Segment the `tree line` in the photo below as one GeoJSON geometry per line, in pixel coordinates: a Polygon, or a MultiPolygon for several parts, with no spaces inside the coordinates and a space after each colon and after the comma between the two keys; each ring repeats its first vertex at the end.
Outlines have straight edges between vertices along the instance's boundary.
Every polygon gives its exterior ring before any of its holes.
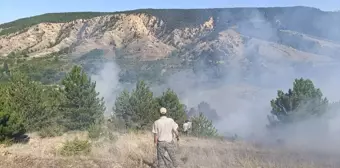
{"type": "MultiPolygon", "coordinates": [[[[60,84],[54,85],[43,85],[41,82],[35,81],[23,73],[17,72],[10,73],[8,81],[1,83],[0,92],[0,141],[12,141],[17,140],[27,133],[32,132],[37,132],[43,137],[48,137],[62,135],[64,132],[77,130],[86,131],[92,130],[105,123],[104,113],[106,109],[103,98],[98,96],[99,94],[96,90],[96,85],[80,66],[74,66],[71,71],[65,75],[60,84]]],[[[131,93],[125,90],[118,96],[112,109],[113,113],[112,118],[115,122],[124,124],[124,128],[137,130],[150,129],[152,122],[159,117],[158,109],[165,106],[169,111],[169,115],[181,125],[187,118],[186,106],[182,104],[174,91],[167,89],[160,97],[155,97],[152,92],[144,81],[140,81],[136,84],[136,88],[131,93]]],[[[217,136],[217,131],[213,126],[212,122],[203,115],[199,115],[191,116],[196,129],[197,130],[208,127],[208,130],[201,134],[196,132],[196,136],[217,136]]]]}
{"type": "MultiPolygon", "coordinates": [[[[9,73],[9,80],[0,83],[0,141],[12,141],[17,139],[29,132],[38,132],[42,137],[57,136],[63,134],[64,132],[77,130],[88,131],[101,127],[107,120],[104,116],[105,108],[103,99],[96,90],[96,84],[80,66],[74,66],[71,71],[65,75],[60,84],[52,85],[45,85],[40,82],[33,80],[23,73],[17,71],[9,73]]],[[[213,122],[218,121],[219,117],[214,109],[207,102],[202,102],[195,108],[188,109],[179,99],[176,93],[169,88],[163,92],[160,96],[155,96],[145,81],[139,81],[131,92],[124,90],[118,95],[112,108],[113,115],[110,120],[120,124],[124,129],[133,130],[149,130],[153,122],[160,117],[158,111],[160,107],[165,107],[169,111],[168,115],[174,119],[181,126],[187,118],[191,119],[193,127],[191,133],[192,136],[214,137],[219,136],[213,122]]],[[[315,87],[311,80],[300,78],[293,81],[293,88],[289,89],[286,93],[281,90],[277,91],[277,97],[269,102],[272,108],[271,112],[268,116],[269,123],[268,128],[274,130],[291,123],[298,122],[315,117],[320,117],[324,115],[334,103],[329,103],[327,99],[323,95],[320,89],[315,87]]],[[[101,132],[96,130],[95,133],[101,132]]]]}

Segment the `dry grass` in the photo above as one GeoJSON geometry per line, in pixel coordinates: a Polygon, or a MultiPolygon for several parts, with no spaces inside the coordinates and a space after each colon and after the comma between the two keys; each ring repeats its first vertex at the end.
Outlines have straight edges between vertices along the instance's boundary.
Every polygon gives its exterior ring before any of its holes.
{"type": "MultiPolygon", "coordinates": [[[[41,139],[35,135],[31,135],[31,140],[29,144],[16,144],[12,146],[4,148],[0,148],[0,167],[10,167],[14,168],[29,167],[70,167],[113,168],[148,168],[155,160],[156,156],[151,134],[145,133],[132,133],[118,136],[116,140],[100,139],[92,142],[92,149],[90,154],[86,156],[79,156],[63,157],[57,152],[65,141],[72,140],[77,137],[79,139],[87,139],[87,134],[80,132],[66,134],[60,137],[41,139]]],[[[218,140],[199,139],[190,137],[186,137],[181,139],[178,145],[178,155],[184,168],[222,168],[226,167],[231,168],[321,168],[340,167],[340,161],[338,161],[338,156],[333,156],[326,155],[296,152],[280,149],[264,149],[240,142],[233,142],[218,140]]]]}

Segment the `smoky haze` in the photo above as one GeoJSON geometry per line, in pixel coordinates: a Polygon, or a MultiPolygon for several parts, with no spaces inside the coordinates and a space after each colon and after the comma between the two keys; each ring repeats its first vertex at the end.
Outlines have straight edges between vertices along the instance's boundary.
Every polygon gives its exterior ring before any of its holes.
{"type": "Polygon", "coordinates": [[[99,97],[103,97],[104,99],[106,109],[105,114],[107,116],[111,115],[112,109],[116,97],[123,88],[123,87],[119,82],[119,75],[120,69],[116,63],[112,61],[109,62],[106,62],[102,67],[99,73],[92,75],[91,78],[92,79],[97,82],[96,83],[96,89],[98,93],[99,91],[99,97]]]}
{"type": "MultiPolygon", "coordinates": [[[[332,62],[337,62],[334,55],[313,55],[305,60],[311,62],[313,66],[305,66],[307,63],[297,58],[292,58],[283,53],[263,54],[260,52],[272,52],[264,45],[279,45],[274,43],[281,39],[280,33],[290,31],[284,30],[278,32],[277,25],[266,21],[261,13],[253,9],[252,16],[249,20],[236,23],[239,27],[238,31],[244,36],[249,39],[244,44],[244,55],[240,56],[248,60],[248,64],[239,63],[232,67],[242,67],[246,66],[250,68],[246,73],[239,68],[229,69],[221,83],[208,82],[209,78],[205,80],[201,78],[197,80],[191,72],[182,72],[174,75],[168,79],[167,85],[178,93],[183,101],[189,108],[194,107],[202,101],[208,102],[218,113],[224,119],[215,124],[220,133],[228,135],[236,134],[245,139],[265,143],[272,143],[280,138],[284,139],[286,144],[294,148],[299,147],[303,149],[310,149],[328,151],[335,151],[339,149],[340,116],[331,111],[332,115],[331,119],[325,118],[320,118],[306,121],[289,126],[277,132],[276,137],[269,135],[266,126],[268,123],[267,115],[271,114],[270,100],[275,98],[278,88],[286,91],[292,87],[294,79],[302,77],[311,79],[314,83],[316,87],[320,88],[329,101],[332,102],[340,100],[338,89],[340,82],[337,76],[340,69],[334,64],[328,64],[332,62]],[[263,44],[264,40],[268,44],[263,44]]],[[[319,25],[324,22],[321,19],[319,24],[315,21],[314,25],[318,27],[319,34],[327,34],[327,36],[331,36],[332,25],[319,25]]],[[[283,39],[292,43],[299,49],[303,48],[307,52],[305,47],[306,43],[303,39],[287,38],[283,39]]],[[[314,53],[331,53],[323,48],[309,48],[309,52],[314,53]]],[[[298,14],[294,16],[287,13],[290,17],[305,17],[298,14]]],[[[227,17],[228,13],[224,13],[220,18],[227,17]]],[[[298,27],[298,22],[285,24],[296,24],[295,27],[298,27]]],[[[278,16],[278,18],[286,18],[288,16],[278,16]]],[[[275,23],[280,24],[280,20],[278,19],[275,23]]],[[[289,32],[293,34],[297,32],[289,32]]]]}
{"type": "MultiPolygon", "coordinates": [[[[227,68],[224,77],[216,82],[211,82],[211,78],[204,76],[199,77],[190,70],[179,72],[169,77],[165,85],[151,87],[157,95],[167,87],[177,92],[183,102],[188,108],[195,107],[202,101],[208,102],[217,112],[221,116],[222,120],[214,124],[221,134],[236,134],[244,139],[269,144],[280,138],[284,139],[287,146],[303,149],[310,149],[329,152],[333,152],[340,149],[340,116],[335,112],[339,109],[334,109],[328,113],[329,118],[324,117],[306,121],[288,126],[278,132],[276,137],[269,135],[266,128],[268,122],[267,115],[271,114],[270,100],[275,98],[279,88],[285,92],[292,87],[293,79],[302,77],[311,79],[317,88],[320,88],[324,95],[331,102],[340,100],[339,87],[340,82],[336,75],[340,73],[340,68],[337,64],[338,60],[335,55],[329,55],[332,48],[326,49],[330,46],[314,48],[306,48],[306,39],[312,38],[318,40],[322,38],[311,37],[287,30],[277,31],[281,24],[289,24],[299,28],[301,23],[295,20],[291,23],[287,23],[287,19],[281,22],[280,18],[292,18],[307,17],[300,15],[305,13],[284,13],[274,22],[265,21],[263,14],[253,9],[251,17],[247,20],[237,22],[238,30],[245,39],[243,55],[238,56],[240,60],[247,60],[246,63],[238,61],[233,61],[232,68],[227,68]],[[310,54],[308,57],[290,56],[282,52],[272,52],[271,48],[280,47],[277,43],[280,39],[283,44],[291,43],[301,51],[308,51],[317,55],[310,54]],[[247,71],[241,68],[246,67],[247,71]]],[[[92,78],[96,80],[98,92],[105,98],[108,114],[111,110],[115,99],[124,86],[118,82],[119,67],[111,62],[106,64],[99,74],[92,78]]],[[[333,27],[338,27],[340,23],[324,24],[323,19],[313,23],[318,30],[317,34],[321,34],[330,37],[335,32],[333,27]]],[[[219,18],[227,18],[229,13],[224,11],[219,18]]],[[[298,52],[291,47],[285,46],[294,52],[298,52]]],[[[320,40],[321,45],[328,42],[320,40]]],[[[226,56],[226,59],[233,59],[226,56]]]]}

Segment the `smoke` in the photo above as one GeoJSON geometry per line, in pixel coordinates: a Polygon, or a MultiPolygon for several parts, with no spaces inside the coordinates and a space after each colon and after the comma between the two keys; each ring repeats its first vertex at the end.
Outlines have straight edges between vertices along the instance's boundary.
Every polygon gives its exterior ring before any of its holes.
{"type": "MultiPolygon", "coordinates": [[[[335,31],[334,27],[338,27],[337,22],[331,22],[317,10],[296,9],[291,12],[283,12],[269,20],[259,11],[255,9],[244,9],[252,11],[243,13],[249,18],[240,20],[229,18],[235,14],[224,11],[219,14],[219,22],[227,22],[221,30],[231,29],[232,26],[237,25],[236,32],[241,33],[242,45],[235,46],[235,51],[239,49],[243,51],[234,58],[233,54],[219,55],[227,62],[226,66],[221,67],[221,78],[215,81],[208,75],[202,74],[198,76],[189,70],[176,73],[169,77],[165,85],[151,87],[156,95],[162,92],[166,87],[170,87],[178,94],[182,101],[188,108],[195,107],[202,101],[208,102],[221,116],[221,120],[214,124],[221,134],[236,134],[246,140],[258,141],[267,144],[274,142],[279,138],[285,139],[286,145],[294,148],[322,150],[329,151],[338,149],[340,137],[340,116],[336,112],[340,109],[333,109],[328,116],[309,120],[291,125],[277,132],[276,136],[269,135],[266,126],[268,122],[267,115],[271,114],[270,100],[275,98],[278,89],[286,91],[292,87],[293,79],[302,77],[311,79],[316,87],[320,88],[331,103],[340,100],[338,92],[340,82],[337,76],[340,70],[337,65],[336,55],[340,49],[340,44],[327,41],[321,38],[299,33],[299,32],[312,33],[326,37],[332,37],[332,41],[340,39],[333,39],[338,35],[332,35],[335,31]],[[323,16],[316,19],[309,19],[314,12],[323,16]]],[[[97,83],[97,90],[105,100],[107,109],[106,114],[110,113],[116,97],[125,86],[119,83],[119,67],[113,62],[105,63],[101,71],[92,77],[97,83]]],[[[217,44],[217,50],[228,50],[229,46],[224,43],[217,44]]]]}
{"type": "MultiPolygon", "coordinates": [[[[339,68],[329,62],[336,62],[334,52],[338,50],[340,45],[323,40],[319,38],[284,29],[283,25],[294,28],[299,28],[299,24],[306,29],[296,29],[296,31],[312,32],[330,37],[333,29],[333,25],[325,24],[321,25],[324,21],[309,20],[315,26],[313,30],[307,30],[303,22],[298,22],[299,18],[308,18],[304,15],[312,15],[317,9],[307,12],[283,13],[275,18],[270,23],[259,10],[253,9],[247,20],[240,20],[231,24],[239,26],[237,30],[243,37],[243,54],[239,55],[238,61],[233,61],[222,72],[224,77],[217,82],[207,78],[199,78],[191,72],[182,72],[175,74],[169,78],[166,86],[175,90],[183,101],[189,108],[194,107],[202,101],[208,102],[218,113],[223,119],[215,124],[221,134],[236,134],[247,140],[255,140],[264,143],[271,143],[280,138],[284,139],[287,146],[327,151],[340,149],[334,146],[339,146],[340,116],[333,112],[332,118],[318,118],[291,125],[277,133],[276,137],[269,135],[266,126],[268,122],[267,115],[271,113],[270,100],[275,98],[278,88],[286,91],[293,86],[293,79],[302,77],[311,79],[315,84],[331,102],[340,100],[338,92],[340,82],[336,75],[340,72],[339,68]],[[286,46],[293,43],[294,47],[286,46]],[[288,18],[294,18],[291,23],[288,18]]],[[[225,12],[220,14],[220,21],[233,14],[225,12]]],[[[339,23],[326,22],[334,25],[339,23]]],[[[225,59],[232,59],[227,55],[225,59]]]]}
{"type": "Polygon", "coordinates": [[[97,74],[93,74],[91,77],[96,83],[96,91],[99,92],[99,97],[103,97],[104,98],[106,110],[105,113],[106,116],[110,116],[112,111],[116,97],[120,92],[122,90],[122,86],[119,82],[119,75],[120,69],[116,63],[112,61],[110,61],[103,64],[101,69],[100,70],[97,74]]]}

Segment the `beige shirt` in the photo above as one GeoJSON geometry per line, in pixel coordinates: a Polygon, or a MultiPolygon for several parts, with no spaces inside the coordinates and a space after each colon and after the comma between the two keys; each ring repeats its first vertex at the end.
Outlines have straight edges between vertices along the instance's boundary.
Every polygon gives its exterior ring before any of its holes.
{"type": "Polygon", "coordinates": [[[185,123],[183,125],[183,130],[185,131],[189,131],[187,130],[191,129],[191,127],[192,123],[190,122],[185,123]]]}
{"type": "Polygon", "coordinates": [[[162,116],[162,117],[154,122],[152,130],[153,133],[157,134],[158,140],[158,141],[162,141],[171,142],[173,141],[173,131],[177,130],[178,126],[178,124],[171,118],[165,117],[167,116],[162,116]]]}

